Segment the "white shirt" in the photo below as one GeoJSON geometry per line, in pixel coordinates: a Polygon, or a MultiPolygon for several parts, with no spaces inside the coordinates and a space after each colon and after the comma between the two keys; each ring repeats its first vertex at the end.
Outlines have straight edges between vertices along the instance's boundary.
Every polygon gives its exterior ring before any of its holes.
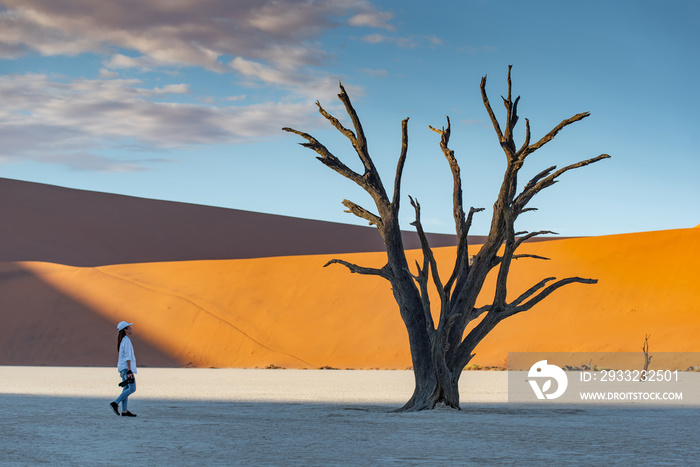
{"type": "Polygon", "coordinates": [[[133,346],[128,336],[124,336],[121,342],[119,351],[118,366],[117,364],[118,371],[128,370],[127,361],[131,361],[131,371],[135,374],[137,373],[137,369],[134,351],[133,346]]]}

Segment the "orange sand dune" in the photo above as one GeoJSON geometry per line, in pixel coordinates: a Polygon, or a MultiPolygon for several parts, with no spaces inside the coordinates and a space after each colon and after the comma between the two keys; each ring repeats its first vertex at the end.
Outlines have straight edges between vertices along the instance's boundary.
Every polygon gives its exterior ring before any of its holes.
{"type": "MultiPolygon", "coordinates": [[[[0,272],[5,279],[0,291],[3,314],[19,316],[1,331],[17,338],[0,340],[0,364],[73,364],[75,355],[92,356],[91,365],[113,364],[114,324],[123,319],[135,321],[137,351],[141,365],[163,365],[167,357],[183,365],[226,367],[265,367],[270,365],[292,368],[406,368],[410,366],[407,338],[387,282],[378,278],[350,274],[343,266],[322,267],[329,258],[338,257],[367,266],[382,266],[384,253],[358,253],[250,259],[131,264],[83,268],[36,262],[5,263],[0,272]],[[74,340],[62,346],[63,331],[50,332],[68,319],[74,340]],[[21,338],[30,329],[43,330],[32,339],[21,338]],[[17,284],[26,288],[23,295],[15,292],[17,284]],[[31,354],[32,362],[21,359],[31,354]]],[[[504,321],[482,342],[472,363],[503,366],[509,351],[639,351],[647,333],[652,351],[700,351],[700,288],[696,287],[700,272],[700,229],[687,229],[523,244],[522,251],[552,258],[551,262],[522,259],[514,264],[508,293],[511,299],[543,278],[576,276],[598,278],[598,285],[572,284],[558,291],[534,309],[504,321]]],[[[448,269],[455,251],[449,247],[435,250],[439,263],[448,269]]],[[[486,303],[493,291],[488,286],[481,295],[486,303]]]]}

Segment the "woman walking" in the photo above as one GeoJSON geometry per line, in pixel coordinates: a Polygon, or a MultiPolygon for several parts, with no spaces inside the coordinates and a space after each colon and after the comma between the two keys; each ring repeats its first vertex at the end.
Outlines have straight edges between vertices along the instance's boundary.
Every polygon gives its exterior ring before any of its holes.
{"type": "Polygon", "coordinates": [[[136,387],[134,375],[137,371],[136,361],[133,346],[129,337],[133,332],[131,328],[133,324],[122,321],[116,326],[119,332],[117,345],[118,353],[118,363],[117,368],[122,379],[120,386],[123,386],[123,391],[116,400],[109,404],[116,415],[120,415],[119,410],[119,404],[121,403],[122,409],[121,416],[136,417],[136,415],[128,411],[128,397],[136,391],[136,387]]]}

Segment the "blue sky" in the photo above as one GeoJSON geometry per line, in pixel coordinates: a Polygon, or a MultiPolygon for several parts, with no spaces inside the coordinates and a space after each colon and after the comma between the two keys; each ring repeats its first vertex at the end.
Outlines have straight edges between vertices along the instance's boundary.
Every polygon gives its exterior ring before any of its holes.
{"type": "Polygon", "coordinates": [[[345,197],[373,211],[372,202],[359,188],[320,164],[297,136],[280,131],[286,125],[313,134],[352,168],[360,165],[350,146],[316,111],[316,99],[339,118],[345,118],[335,95],[342,80],[363,122],[371,154],[390,188],[400,147],[400,120],[409,116],[409,151],[403,187],[402,227],[409,229],[414,216],[406,197],[410,194],[420,199],[425,230],[451,233],[451,175],[430,126],[441,127],[448,115],[452,122],[452,146],[462,167],[466,205],[487,208],[475,219],[472,234],[486,234],[505,160],[480,99],[479,80],[487,74],[487,90],[498,116],[504,118],[499,96],[506,93],[507,66],[513,64],[513,93],[521,96],[516,144],[523,141],[525,117],[530,119],[534,141],[564,119],[587,110],[592,116],[565,129],[555,140],[529,157],[521,174],[522,182],[550,165],[563,166],[607,152],[613,158],[566,174],[531,202],[539,211],[522,215],[518,230],[552,230],[564,235],[600,235],[691,227],[700,224],[700,187],[698,67],[700,3],[689,1],[444,1],[430,6],[423,1],[328,0],[324,1],[218,0],[122,0],[0,0],[0,176],[76,188],[357,224],[366,222],[342,211],[345,197]]]}

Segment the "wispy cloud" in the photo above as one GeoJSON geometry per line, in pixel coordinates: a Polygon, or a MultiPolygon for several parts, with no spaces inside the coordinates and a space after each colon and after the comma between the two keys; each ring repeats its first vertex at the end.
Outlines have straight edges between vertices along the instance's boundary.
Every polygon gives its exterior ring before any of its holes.
{"type": "Polygon", "coordinates": [[[372,44],[392,44],[404,48],[416,48],[425,45],[435,46],[442,45],[443,40],[436,36],[399,36],[380,33],[373,33],[364,36],[360,39],[364,42],[372,44]]]}
{"type": "Polygon", "coordinates": [[[15,57],[32,50],[44,55],[75,55],[87,52],[109,55],[108,67],[197,66],[220,72],[227,71],[224,56],[243,57],[249,60],[261,60],[280,66],[318,65],[329,55],[311,42],[326,30],[341,25],[390,29],[391,14],[377,10],[368,0],[325,0],[319,1],[297,0],[251,0],[234,2],[227,0],[182,0],[175,2],[168,0],[121,0],[117,2],[74,0],[53,1],[45,0],[2,0],[5,10],[0,12],[0,57],[15,57]],[[124,55],[120,50],[134,51],[136,56],[124,55]]]}
{"type": "Polygon", "coordinates": [[[120,75],[116,72],[105,69],[100,69],[99,72],[99,77],[107,79],[114,78],[118,77],[120,75]]]}
{"type": "Polygon", "coordinates": [[[407,48],[414,48],[419,46],[419,43],[414,36],[407,37],[403,37],[393,36],[378,33],[366,35],[362,39],[363,41],[372,44],[379,44],[383,43],[394,44],[400,47],[407,48]]]}
{"type": "Polygon", "coordinates": [[[374,69],[366,68],[362,70],[365,73],[375,77],[384,77],[388,76],[388,71],[385,69],[374,69]]]}
{"type": "Polygon", "coordinates": [[[392,17],[391,13],[374,11],[369,11],[367,12],[359,13],[351,17],[348,22],[351,26],[368,26],[378,28],[382,28],[393,31],[394,27],[389,23],[392,17]]]}
{"type": "Polygon", "coordinates": [[[136,170],[144,167],[144,160],[121,161],[98,155],[129,140],[145,150],[161,150],[203,144],[237,143],[277,134],[283,125],[314,117],[310,99],[331,98],[337,91],[338,77],[323,72],[323,65],[333,56],[322,48],[319,38],[329,29],[346,27],[392,31],[391,14],[375,7],[370,0],[205,0],[121,0],[117,2],[94,0],[0,0],[0,59],[14,59],[31,53],[46,56],[75,56],[89,52],[104,57],[94,80],[40,75],[0,75],[0,131],[4,141],[3,160],[31,159],[97,170],[136,170]],[[122,78],[134,70],[171,73],[182,67],[196,67],[217,73],[231,73],[239,78],[239,84],[274,87],[283,91],[279,102],[249,103],[245,95],[216,100],[208,96],[196,98],[201,104],[182,104],[176,96],[193,92],[186,82],[148,88],[142,81],[122,78]]]}
{"type": "Polygon", "coordinates": [[[188,86],[179,84],[153,88],[142,87],[142,82],[133,79],[81,80],[65,82],[42,75],[29,75],[0,76],[0,101],[4,102],[0,110],[0,137],[3,142],[3,155],[6,162],[18,159],[29,159],[97,170],[133,170],[144,167],[141,162],[110,159],[97,154],[102,149],[118,146],[130,141],[145,150],[179,149],[196,145],[234,143],[254,140],[278,133],[280,128],[292,121],[304,120],[308,106],[304,103],[270,103],[233,107],[219,107],[151,101],[151,97],[188,92],[188,86]],[[94,148],[91,153],[83,148],[94,148]]]}
{"type": "Polygon", "coordinates": [[[487,45],[478,46],[470,45],[466,45],[459,48],[457,51],[474,55],[481,53],[491,53],[496,52],[499,50],[497,46],[487,45]]]}

